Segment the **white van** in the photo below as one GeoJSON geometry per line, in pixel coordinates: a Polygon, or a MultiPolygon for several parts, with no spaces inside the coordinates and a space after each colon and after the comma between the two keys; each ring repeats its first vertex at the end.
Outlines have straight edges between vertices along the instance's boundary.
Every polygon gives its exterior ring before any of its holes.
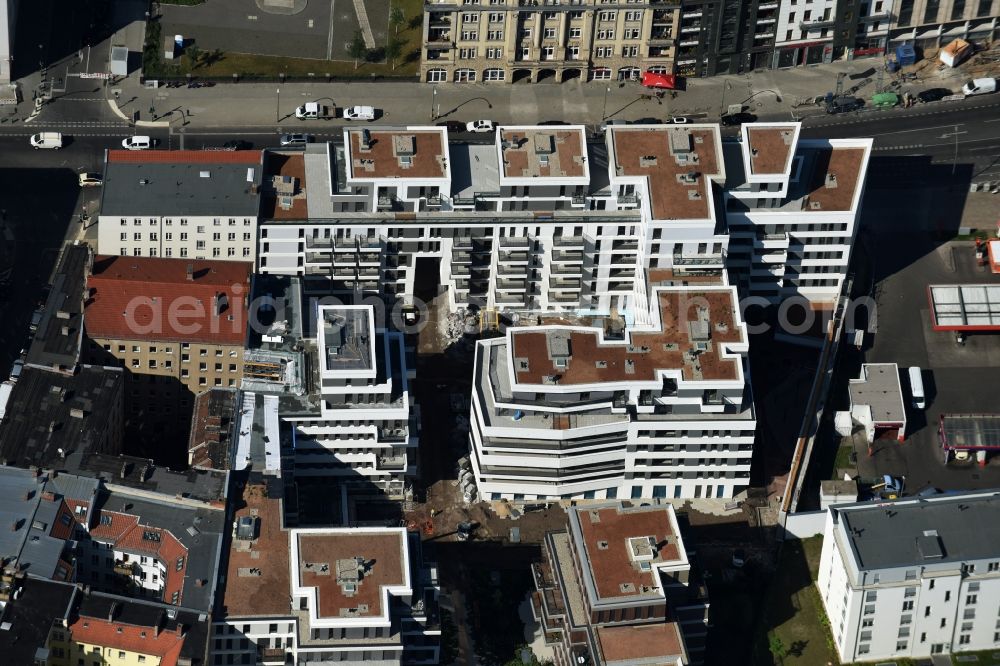
{"type": "Polygon", "coordinates": [[[356,120],[371,121],[375,120],[376,114],[376,109],[371,106],[354,106],[343,109],[343,118],[352,121],[356,120]]]}
{"type": "Polygon", "coordinates": [[[56,132],[44,132],[30,136],[30,143],[34,149],[52,149],[57,150],[63,147],[63,134],[56,132]]]}
{"type": "Polygon", "coordinates": [[[922,371],[920,367],[914,366],[908,369],[911,393],[911,404],[914,409],[925,409],[926,405],[925,393],[922,378],[922,371]]]}
{"type": "Polygon", "coordinates": [[[978,78],[969,81],[963,85],[962,93],[967,96],[971,96],[983,94],[992,93],[996,91],[996,79],[992,78],[978,78]]]}
{"type": "Polygon", "coordinates": [[[148,136],[133,136],[127,138],[122,141],[122,147],[127,150],[144,150],[152,148],[152,139],[148,136]]]}

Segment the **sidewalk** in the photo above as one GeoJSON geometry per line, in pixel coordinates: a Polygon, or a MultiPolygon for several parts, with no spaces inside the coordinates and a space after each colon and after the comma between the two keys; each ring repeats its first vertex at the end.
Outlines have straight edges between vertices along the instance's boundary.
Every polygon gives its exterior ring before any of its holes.
{"type": "MultiPolygon", "coordinates": [[[[740,104],[763,120],[788,120],[823,112],[812,100],[836,89],[838,74],[844,74],[844,93],[869,98],[875,91],[881,59],[872,59],[687,81],[687,89],[659,100],[634,82],[572,82],[561,84],[502,85],[492,84],[426,84],[414,82],[268,83],[221,83],[209,88],[148,88],[139,84],[137,73],[116,86],[121,89],[118,105],[126,117],[138,110],[141,124],[151,120],[150,108],[161,126],[186,127],[186,131],[239,127],[280,128],[284,131],[316,130],[333,126],[329,121],[298,121],[293,114],[296,107],[306,101],[323,100],[339,106],[366,104],[384,110],[383,123],[397,125],[486,118],[502,123],[532,123],[550,120],[592,124],[608,119],[666,118],[679,115],[715,123],[730,104],[740,104]],[[863,87],[850,94],[851,88],[863,83],[863,87]]],[[[903,85],[913,92],[943,85],[935,70],[933,77],[903,85]]],[[[945,82],[957,87],[962,74],[948,71],[958,80],[945,82]]],[[[883,83],[888,84],[892,78],[886,73],[883,83]]]]}

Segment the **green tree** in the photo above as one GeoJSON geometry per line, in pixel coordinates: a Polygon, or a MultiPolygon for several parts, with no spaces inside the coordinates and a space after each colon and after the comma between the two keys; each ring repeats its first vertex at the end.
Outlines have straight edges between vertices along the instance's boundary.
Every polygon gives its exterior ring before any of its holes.
{"type": "Polygon", "coordinates": [[[367,47],[360,30],[356,30],[352,39],[347,46],[347,51],[350,57],[354,59],[355,70],[357,69],[359,61],[367,55],[367,47]]]}
{"type": "Polygon", "coordinates": [[[405,13],[401,7],[397,5],[393,5],[390,10],[389,18],[389,22],[393,27],[396,35],[400,29],[406,22],[405,13]]]}
{"type": "Polygon", "coordinates": [[[780,664],[783,663],[783,659],[788,653],[787,649],[782,640],[776,635],[771,635],[768,640],[769,650],[774,658],[778,660],[780,664]]]}
{"type": "Polygon", "coordinates": [[[198,67],[203,54],[200,48],[193,44],[185,48],[185,53],[189,60],[192,70],[198,67]]]}
{"type": "Polygon", "coordinates": [[[402,41],[394,37],[390,39],[387,43],[384,51],[386,59],[390,62],[393,70],[395,70],[396,62],[402,53],[403,44],[402,41]]]}

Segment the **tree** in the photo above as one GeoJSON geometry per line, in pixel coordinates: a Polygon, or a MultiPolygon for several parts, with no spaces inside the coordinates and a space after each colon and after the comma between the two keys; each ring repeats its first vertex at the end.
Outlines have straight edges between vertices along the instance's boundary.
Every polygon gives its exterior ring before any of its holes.
{"type": "Polygon", "coordinates": [[[402,52],[403,42],[395,37],[390,39],[387,43],[384,52],[386,58],[390,63],[394,71],[396,63],[402,52]]]}
{"type": "Polygon", "coordinates": [[[399,28],[406,23],[406,18],[403,9],[397,5],[393,5],[391,8],[389,18],[389,22],[394,28],[395,34],[398,34],[399,28]]]}
{"type": "Polygon", "coordinates": [[[768,641],[769,645],[769,650],[775,659],[782,663],[785,656],[787,656],[787,649],[782,640],[776,635],[770,636],[768,641]]]}
{"type": "Polygon", "coordinates": [[[354,59],[355,70],[358,66],[359,60],[365,57],[367,53],[367,47],[360,30],[356,30],[352,39],[347,46],[347,51],[350,57],[354,59]]]}
{"type": "Polygon", "coordinates": [[[192,70],[197,68],[202,55],[202,52],[194,43],[185,49],[185,53],[190,61],[192,70]]]}

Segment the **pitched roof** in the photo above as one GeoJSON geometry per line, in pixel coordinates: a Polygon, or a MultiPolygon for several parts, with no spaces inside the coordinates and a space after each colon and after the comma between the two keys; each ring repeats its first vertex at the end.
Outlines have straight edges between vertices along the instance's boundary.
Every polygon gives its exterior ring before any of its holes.
{"type": "Polygon", "coordinates": [[[176,666],[184,641],[184,636],[177,631],[158,631],[153,627],[132,625],[90,617],[83,616],[77,618],[69,627],[72,634],[72,640],[78,643],[94,645],[146,655],[160,657],[159,666],[176,666]]]}
{"type": "Polygon", "coordinates": [[[88,283],[90,291],[85,310],[85,327],[90,338],[196,342],[237,345],[244,344],[247,325],[247,304],[252,264],[243,262],[107,256],[97,256],[88,283]]]}
{"type": "Polygon", "coordinates": [[[150,150],[142,151],[120,150],[109,150],[107,154],[107,162],[112,163],[126,163],[139,164],[146,163],[169,164],[239,164],[256,165],[262,162],[262,151],[213,151],[191,150],[150,150]]]}

